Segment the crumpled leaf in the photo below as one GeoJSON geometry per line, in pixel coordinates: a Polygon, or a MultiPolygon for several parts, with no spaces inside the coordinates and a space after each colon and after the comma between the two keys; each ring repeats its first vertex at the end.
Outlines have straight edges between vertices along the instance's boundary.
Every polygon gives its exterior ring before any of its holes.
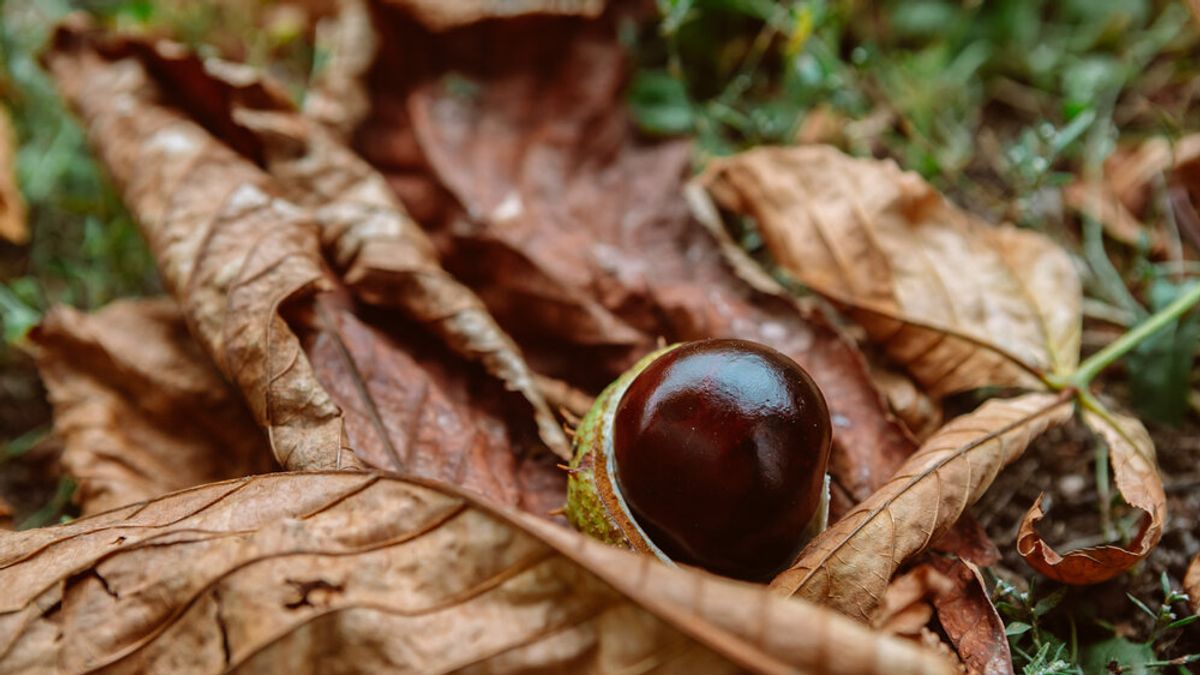
{"type": "Polygon", "coordinates": [[[916,637],[924,635],[935,612],[941,629],[949,639],[968,673],[994,675],[1012,674],[1013,666],[1004,624],[992,603],[982,578],[974,565],[957,559],[930,555],[927,560],[918,564],[889,583],[882,599],[872,616],[872,625],[888,633],[916,637]]]}
{"type": "Polygon", "coordinates": [[[1036,525],[1044,516],[1041,497],[1023,518],[1017,537],[1017,550],[1028,564],[1046,577],[1068,584],[1091,584],[1108,580],[1132,566],[1149,554],[1161,537],[1166,515],[1166,498],[1156,461],[1153,441],[1140,421],[1133,417],[1106,412],[1084,411],[1083,420],[1107,444],[1115,484],[1127,503],[1143,512],[1143,517],[1129,546],[1104,545],[1075,550],[1062,555],[1054,551],[1037,533],[1036,525]]]}
{"type": "Polygon", "coordinates": [[[992,226],[953,206],[915,174],[901,171],[893,162],[850,158],[829,146],[760,148],[711,163],[703,181],[722,208],[755,218],[774,260],[804,284],[842,306],[896,362],[905,366],[932,395],[940,396],[988,385],[1042,388],[1041,375],[1068,372],[1078,364],[1082,317],[1080,284],[1069,257],[1043,235],[1007,226],[992,226]]]}
{"type": "Polygon", "coordinates": [[[397,308],[438,335],[453,351],[478,363],[530,402],[541,438],[560,458],[570,458],[569,445],[554,414],[550,410],[518,348],[497,324],[474,293],[450,276],[438,263],[432,243],[401,206],[385,180],[330,131],[298,114],[285,94],[250,68],[213,59],[203,60],[169,42],[148,43],[130,40],[114,42],[105,52],[136,52],[160,85],[189,104],[185,108],[200,110],[236,130],[242,154],[261,161],[284,197],[312,212],[320,228],[322,247],[331,265],[357,298],[369,304],[397,308]]]}
{"type": "MultiPolygon", "coordinates": [[[[116,41],[111,54],[104,51],[85,26],[61,28],[47,60],[69,99],[80,109],[90,133],[150,241],[168,289],[179,298],[194,334],[226,375],[238,384],[261,425],[268,429],[276,455],[286,468],[356,467],[363,463],[450,481],[459,480],[497,500],[545,511],[563,501],[565,476],[540,455],[545,447],[534,435],[532,415],[500,409],[521,399],[507,394],[500,383],[449,353],[420,326],[388,313],[357,307],[364,320],[349,315],[351,304],[320,254],[317,214],[281,197],[281,185],[256,166],[267,162],[269,144],[227,115],[231,91],[265,108],[278,102],[268,89],[246,80],[243,87],[225,84],[194,67],[167,71],[177,88],[160,88],[147,71],[163,72],[169,59],[147,62],[145,43],[116,41]],[[186,100],[189,108],[220,140],[164,102],[186,100]],[[318,361],[307,351],[328,348],[338,357],[318,361]]],[[[392,212],[381,219],[394,226],[401,214],[392,212]]],[[[383,228],[380,238],[394,237],[396,231],[383,228]]],[[[342,186],[355,195],[361,185],[342,186]]],[[[175,63],[196,63],[180,55],[175,63]]],[[[352,195],[336,205],[354,204],[352,195]]],[[[237,70],[223,74],[237,80],[237,70]]]]}
{"type": "Polygon", "coordinates": [[[865,621],[877,605],[895,571],[939,537],[983,494],[1001,469],[1019,457],[1030,442],[1048,428],[1065,422],[1072,414],[1072,403],[1065,397],[1032,392],[1013,399],[992,399],[975,411],[951,421],[929,439],[900,468],[893,479],[808,544],[792,567],[779,575],[770,585],[779,592],[818,602],[865,621]]]}
{"type": "Polygon", "coordinates": [[[876,634],[821,607],[775,598],[758,588],[689,570],[674,569],[521,513],[475,500],[450,488],[354,471],[266,475],[200,487],[55,527],[0,537],[0,587],[10,590],[0,600],[0,671],[110,668],[112,672],[209,672],[233,669],[308,672],[586,671],[606,672],[649,667],[694,672],[951,673],[951,665],[907,642],[876,634]]]}
{"type": "Polygon", "coordinates": [[[931,557],[929,564],[951,582],[951,588],[933,596],[932,601],[937,613],[940,625],[950,639],[969,673],[983,675],[1012,675],[1014,668],[1004,624],[993,603],[978,568],[970,562],[940,557],[931,557]]]}
{"type": "Polygon", "coordinates": [[[16,182],[16,159],[17,143],[7,112],[4,108],[0,108],[0,238],[15,244],[23,244],[29,240],[26,205],[16,182]]]}
{"type": "Polygon", "coordinates": [[[566,472],[554,466],[530,429],[528,434],[505,420],[518,419],[523,411],[506,406],[503,385],[481,373],[440,366],[450,360],[438,345],[409,340],[403,322],[359,319],[347,304],[328,296],[317,299],[313,313],[293,317],[317,376],[342,409],[346,419],[348,439],[355,452],[369,464],[409,474],[437,478],[543,516],[562,507],[566,498],[566,472]]]}
{"type": "Polygon", "coordinates": [[[891,581],[872,616],[871,625],[891,635],[918,636],[933,617],[933,608],[929,601],[935,595],[950,591],[953,585],[945,576],[927,564],[922,564],[902,574],[891,581]]]}
{"type": "Polygon", "coordinates": [[[225,376],[239,387],[258,423],[267,430],[275,457],[286,468],[352,467],[361,463],[345,449],[342,418],[336,404],[316,381],[310,363],[280,312],[334,286],[321,267],[318,236],[309,216],[276,195],[265,174],[175,110],[159,104],[161,94],[132,58],[110,63],[91,49],[78,29],[60,29],[45,60],[65,96],[82,116],[88,135],[140,225],[155,255],[164,286],[179,302],[194,336],[225,376]]]}
{"type": "Polygon", "coordinates": [[[1192,560],[1186,572],[1183,584],[1185,592],[1189,595],[1189,603],[1194,613],[1200,614],[1200,554],[1197,554],[1192,560]]]}
{"type": "Polygon", "coordinates": [[[195,485],[269,471],[275,467],[268,443],[236,391],[223,380],[192,339],[175,303],[169,299],[119,300],[90,315],[64,306],[53,308],[29,337],[36,348],[37,365],[54,407],[55,432],[63,443],[62,464],[76,482],[74,497],[86,515],[195,485]]]}
{"type": "Polygon", "coordinates": [[[873,388],[859,352],[815,313],[802,308],[791,298],[756,287],[739,276],[714,236],[692,217],[682,191],[690,170],[690,147],[680,142],[644,143],[636,137],[621,98],[627,68],[612,17],[594,21],[553,18],[482,24],[433,36],[399,12],[383,12],[378,22],[380,54],[368,77],[373,113],[356,132],[356,148],[387,176],[407,206],[432,233],[447,269],[478,292],[494,316],[517,339],[534,370],[594,394],[662,340],[669,342],[717,336],[738,337],[770,344],[800,362],[821,385],[835,417],[834,477],[859,500],[881,484],[913,447],[873,388]]]}
{"type": "Polygon", "coordinates": [[[460,27],[490,19],[498,19],[535,14],[597,16],[604,8],[605,0],[385,0],[391,4],[409,13],[431,31],[442,31],[460,27]]]}

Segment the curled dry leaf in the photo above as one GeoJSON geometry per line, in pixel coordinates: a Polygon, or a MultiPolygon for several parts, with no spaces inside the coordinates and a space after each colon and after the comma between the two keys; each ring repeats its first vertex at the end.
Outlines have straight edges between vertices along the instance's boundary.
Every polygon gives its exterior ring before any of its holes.
{"type": "Polygon", "coordinates": [[[516,344],[496,323],[478,297],[439,266],[432,243],[401,206],[383,177],[340,141],[331,131],[298,114],[284,94],[252,69],[213,59],[205,61],[166,42],[151,43],[129,40],[109,46],[110,55],[118,45],[137,54],[173,98],[186,102],[185,109],[205,111],[210,127],[214,116],[222,121],[221,126],[240,132],[228,134],[247,158],[261,161],[284,197],[312,212],[320,229],[322,247],[330,263],[358,299],[376,306],[395,307],[439,336],[455,353],[479,363],[529,402],[543,442],[562,458],[569,459],[569,448],[556,416],[551,412],[516,344]]]}
{"type": "Polygon", "coordinates": [[[268,471],[275,467],[266,439],[235,390],[222,379],[192,339],[174,301],[166,299],[115,301],[91,316],[63,306],[52,309],[30,337],[36,348],[36,362],[54,408],[54,432],[63,441],[62,465],[78,483],[74,497],[86,515],[199,484],[268,471]]]}
{"type": "Polygon", "coordinates": [[[1200,614],[1200,553],[1192,559],[1185,575],[1184,582],[1184,590],[1189,596],[1190,605],[1194,613],[1200,614]]]}
{"type": "Polygon", "coordinates": [[[0,537],[0,586],[10,590],[0,600],[0,671],[108,668],[108,672],[263,670],[306,672],[445,672],[614,671],[651,667],[683,672],[950,673],[949,664],[909,643],[884,636],[817,606],[773,597],[759,588],[660,564],[649,558],[618,550],[519,512],[478,502],[449,488],[363,473],[314,472],[267,475],[200,487],[59,526],[0,537]]]}
{"type": "Polygon", "coordinates": [[[637,138],[623,105],[626,65],[612,16],[594,20],[535,17],[509,22],[490,22],[434,36],[400,12],[382,10],[378,19],[380,54],[368,77],[373,112],[356,133],[357,148],[389,178],[408,206],[436,200],[438,208],[420,208],[422,223],[432,230],[446,268],[477,291],[498,321],[515,337],[536,371],[594,394],[658,343],[718,336],[746,338],[768,344],[796,359],[820,384],[835,416],[834,476],[859,500],[876,488],[913,449],[913,443],[889,416],[855,348],[817,317],[788,298],[756,287],[739,276],[714,236],[692,217],[682,191],[690,170],[690,147],[680,142],[646,143],[637,138]]]}
{"type": "MultiPolygon", "coordinates": [[[[476,354],[483,363],[524,379],[509,387],[540,398],[518,354],[472,295],[433,264],[424,238],[380,191],[378,179],[330,139],[310,123],[283,109],[282,97],[246,71],[133,41],[104,42],[85,28],[61,28],[47,60],[68,97],[81,111],[93,138],[147,234],[168,288],[180,299],[194,333],[227,375],[236,382],[270,436],[276,456],[286,468],[371,465],[460,483],[502,502],[546,512],[565,498],[565,476],[543,454],[528,406],[504,390],[506,385],[452,354],[421,327],[432,323],[444,342],[476,354]],[[321,237],[335,265],[375,261],[388,251],[392,286],[371,286],[425,323],[354,305],[321,256],[321,237]],[[309,139],[313,141],[312,174],[297,167],[309,139]],[[304,206],[280,196],[310,190],[304,206]],[[184,102],[197,121],[166,102],[184,102]],[[258,165],[273,167],[279,175],[267,175],[258,165]],[[169,86],[162,86],[150,73],[160,73],[169,86]]],[[[540,429],[561,437],[543,401],[540,429]]]]}
{"type": "Polygon", "coordinates": [[[778,591],[824,604],[864,621],[871,615],[897,568],[925,549],[957,521],[964,511],[981,496],[1002,468],[1017,458],[1034,438],[1050,427],[1065,422],[1072,414],[1072,403],[1064,397],[1034,392],[1014,399],[993,399],[971,413],[955,419],[935,434],[898,470],[894,478],[815,539],[802,552],[797,562],[770,584],[778,591]]]}
{"type": "Polygon", "coordinates": [[[1081,287],[1069,257],[1043,235],[1007,226],[992,226],[953,206],[915,174],[901,171],[893,162],[851,158],[828,146],[761,148],[712,163],[703,180],[717,202],[726,209],[755,218],[775,260],[799,281],[843,307],[896,362],[902,365],[935,397],[987,385],[1041,387],[1041,375],[1068,372],[1078,363],[1081,328],[1081,287]]]}
{"type": "Polygon", "coordinates": [[[968,673],[983,675],[1012,675],[1013,666],[1004,624],[992,603],[984,582],[975,566],[961,560],[931,555],[927,560],[893,580],[888,586],[881,603],[872,616],[872,624],[885,632],[916,637],[922,635],[935,612],[942,630],[950,640],[968,673]]]}
{"type": "Polygon", "coordinates": [[[1012,675],[1014,668],[1004,624],[994,605],[978,568],[969,562],[941,557],[932,557],[928,564],[941,573],[950,584],[948,588],[934,595],[932,600],[941,627],[954,645],[968,672],[974,675],[1012,675]]]}
{"type": "Polygon", "coordinates": [[[1144,512],[1137,530],[1128,546],[1106,545],[1085,548],[1059,555],[1037,534],[1036,525],[1044,516],[1041,497],[1023,518],[1017,537],[1017,550],[1029,565],[1049,578],[1068,584],[1090,584],[1108,580],[1132,566],[1149,554],[1161,537],[1166,515],[1166,498],[1156,461],[1154,444],[1147,431],[1137,418],[1106,412],[1084,411],[1084,421],[1108,446],[1113,477],[1119,491],[1129,505],[1144,512]]]}
{"type": "Polygon", "coordinates": [[[266,429],[278,462],[288,468],[344,467],[361,464],[345,447],[342,418],[335,402],[317,382],[298,339],[280,313],[289,306],[309,301],[314,293],[334,287],[320,265],[318,233],[305,213],[277,196],[265,174],[199,126],[160,102],[161,94],[138,62],[129,58],[110,63],[91,48],[79,30],[60,29],[45,60],[66,98],[80,112],[91,140],[115,180],[155,254],[164,285],[179,302],[195,337],[225,376],[239,387],[258,423],[266,429]]]}
{"type": "Polygon", "coordinates": [[[6,109],[0,107],[0,238],[15,244],[24,244],[29,237],[26,206],[16,182],[16,158],[17,142],[6,109]]]}

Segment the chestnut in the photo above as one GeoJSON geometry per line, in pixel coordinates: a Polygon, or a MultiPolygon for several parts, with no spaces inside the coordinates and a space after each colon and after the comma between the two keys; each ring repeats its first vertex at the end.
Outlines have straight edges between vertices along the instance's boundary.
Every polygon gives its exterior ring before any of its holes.
{"type": "Polygon", "coordinates": [[[651,553],[663,559],[702,567],[718,574],[751,581],[766,581],[792,563],[805,543],[824,526],[827,506],[826,467],[830,450],[831,424],[825,399],[811,377],[790,358],[764,345],[742,340],[712,339],[671,346],[646,357],[601,394],[577,430],[566,514],[576,527],[607,541],[651,553]]]}

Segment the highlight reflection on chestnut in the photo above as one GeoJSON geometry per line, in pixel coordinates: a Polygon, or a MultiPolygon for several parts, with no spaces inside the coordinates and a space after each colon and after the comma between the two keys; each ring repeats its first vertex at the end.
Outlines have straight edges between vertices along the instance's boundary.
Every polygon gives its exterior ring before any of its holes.
{"type": "Polygon", "coordinates": [[[805,532],[824,504],[824,483],[831,438],[829,415],[823,396],[811,377],[788,357],[768,347],[743,340],[713,339],[682,345],[659,356],[634,378],[616,406],[611,435],[617,486],[634,519],[656,545],[673,560],[703,567],[720,574],[755,581],[766,580],[789,565],[805,543],[805,532]]]}

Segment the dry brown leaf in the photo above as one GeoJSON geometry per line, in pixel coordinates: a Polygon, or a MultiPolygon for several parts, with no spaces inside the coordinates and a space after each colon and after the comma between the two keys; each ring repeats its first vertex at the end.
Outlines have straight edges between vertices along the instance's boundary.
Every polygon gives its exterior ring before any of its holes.
{"type": "Polygon", "coordinates": [[[526,409],[512,407],[501,384],[481,373],[442,365],[453,361],[438,344],[410,339],[412,332],[404,323],[384,317],[362,320],[346,304],[328,296],[317,299],[313,313],[293,317],[317,376],[344,412],[350,446],[370,465],[409,474],[440,479],[543,516],[563,506],[566,498],[566,473],[554,465],[533,431],[511,421],[521,419],[526,409]]]}
{"type": "Polygon", "coordinates": [[[888,401],[890,407],[917,439],[923,441],[943,425],[943,411],[940,405],[921,389],[905,374],[884,366],[872,363],[871,370],[873,380],[888,401]]]}
{"type": "Polygon", "coordinates": [[[1001,557],[1000,552],[983,527],[970,513],[966,513],[955,522],[953,526],[940,536],[931,547],[935,550],[952,554],[980,567],[988,567],[1000,561],[1001,557]]]}
{"type": "Polygon", "coordinates": [[[712,163],[702,179],[718,203],[728,210],[754,217],[775,260],[804,284],[841,305],[896,362],[905,366],[932,395],[939,396],[988,385],[1042,388],[1041,375],[1068,372],[1077,365],[1081,333],[1081,296],[1079,280],[1067,255],[1041,234],[1006,226],[992,226],[953,206],[915,174],[901,171],[893,162],[851,158],[828,146],[761,148],[712,163]]]}
{"type": "Polygon", "coordinates": [[[316,472],[267,475],[200,487],[59,526],[0,537],[0,587],[10,590],[0,600],[0,671],[43,671],[109,668],[108,672],[211,672],[220,670],[314,672],[605,672],[650,668],[676,672],[951,673],[950,664],[910,643],[883,636],[821,607],[773,597],[759,588],[665,565],[603,544],[516,511],[479,503],[451,489],[360,472],[316,472]]]}
{"type": "Polygon", "coordinates": [[[66,307],[53,308],[29,337],[36,348],[37,364],[54,408],[55,432],[64,444],[62,464],[78,483],[74,497],[86,515],[199,484],[269,471],[275,467],[266,439],[236,391],[223,380],[192,339],[175,303],[167,299],[115,301],[91,316],[66,307]]]}
{"type": "Polygon", "coordinates": [[[992,602],[977,568],[961,560],[931,555],[927,561],[921,563],[892,581],[888,586],[881,603],[872,616],[872,625],[888,633],[917,637],[922,635],[936,611],[938,622],[962,661],[966,671],[974,675],[1012,675],[1013,667],[1004,625],[992,602]]]}
{"type": "Polygon", "coordinates": [[[29,240],[26,205],[16,182],[16,159],[17,143],[6,108],[0,107],[0,238],[15,244],[23,244],[29,240]]]}
{"type": "Polygon", "coordinates": [[[385,0],[391,4],[409,13],[431,31],[442,31],[457,28],[489,19],[501,19],[529,15],[573,15],[595,17],[604,9],[605,0],[385,0]]]}
{"type": "Polygon", "coordinates": [[[941,626],[954,645],[959,656],[972,675],[1012,675],[1014,668],[1004,624],[993,604],[978,568],[969,562],[933,556],[928,564],[939,571],[951,584],[950,588],[933,596],[932,600],[941,626]]]}
{"type": "Polygon", "coordinates": [[[927,564],[921,564],[890,581],[878,606],[872,614],[871,626],[890,634],[918,636],[933,617],[933,608],[929,601],[935,596],[953,590],[953,582],[927,564]]]}
{"type": "Polygon", "coordinates": [[[953,420],[923,444],[888,483],[810,543],[790,569],[780,574],[771,584],[777,591],[825,604],[864,621],[870,616],[896,570],[945,532],[987,488],[1001,469],[1021,455],[1029,443],[1046,429],[1068,420],[1072,413],[1072,403],[1065,397],[1033,392],[1014,399],[992,399],[976,411],[953,420]]]}
{"type": "Polygon", "coordinates": [[[914,446],[888,415],[856,349],[814,314],[799,307],[793,299],[758,288],[742,278],[711,233],[691,216],[682,190],[690,170],[690,147],[680,142],[644,144],[634,134],[621,101],[627,67],[611,21],[546,18],[485,24],[434,36],[398,12],[380,13],[380,54],[368,78],[373,101],[372,115],[356,133],[358,150],[384,172],[409,206],[433,195],[446,204],[422,221],[433,233],[448,269],[478,292],[503,327],[516,338],[536,371],[594,394],[658,342],[725,336],[757,340],[787,353],[813,374],[829,401],[836,423],[833,474],[859,500],[880,485],[914,446]]]}
{"type": "MultiPolygon", "coordinates": [[[[241,69],[225,67],[220,80],[205,71],[222,64],[202,64],[184,54],[157,54],[145,43],[117,40],[106,53],[86,27],[60,29],[48,60],[69,99],[80,109],[91,135],[147,235],[168,287],[180,300],[194,334],[226,374],[236,382],[272,440],[277,457],[286,468],[354,467],[362,463],[464,484],[492,498],[545,513],[563,502],[565,476],[550,464],[528,408],[501,383],[448,352],[420,326],[386,312],[355,308],[368,316],[357,318],[320,253],[318,216],[326,207],[352,211],[341,222],[360,236],[370,236],[376,224],[382,248],[396,252],[403,244],[402,213],[353,201],[372,190],[370,177],[347,161],[345,175],[324,175],[328,181],[344,180],[345,197],[308,210],[280,196],[280,182],[258,168],[278,149],[230,115],[231,99],[274,111],[282,98],[241,69]],[[181,101],[218,136],[219,140],[162,100],[181,101]],[[173,88],[159,87],[147,70],[163,73],[173,88]],[[355,231],[365,210],[379,217],[355,231]]],[[[444,307],[427,309],[426,319],[455,326],[455,312],[466,316],[463,338],[471,349],[504,350],[504,341],[488,337],[487,316],[477,303],[452,303],[471,294],[441,274],[444,307]]],[[[521,361],[513,350],[496,361],[503,368],[521,361]]],[[[287,138],[276,132],[269,140],[288,148],[287,138]]],[[[322,185],[319,195],[330,195],[339,188],[322,185]]],[[[440,270],[421,262],[430,273],[435,278],[440,270]]]]}
{"type": "Polygon", "coordinates": [[[279,464],[291,468],[347,467],[360,464],[353,454],[345,451],[342,418],[336,405],[319,385],[295,335],[280,314],[285,307],[308,302],[315,292],[333,287],[321,266],[317,230],[305,213],[277,196],[265,174],[175,110],[159,104],[161,94],[135,59],[108,62],[93,51],[79,30],[60,29],[45,60],[66,98],[81,114],[90,138],[153,249],[165,287],[179,302],[194,336],[228,379],[237,384],[259,424],[266,429],[279,464]]]}
{"type": "Polygon", "coordinates": [[[131,51],[143,60],[160,85],[188,109],[204,111],[211,126],[213,117],[222,120],[222,127],[242,132],[234,137],[247,157],[261,161],[285,198],[309,210],[318,222],[325,256],[357,298],[373,305],[394,307],[435,333],[452,349],[465,358],[477,362],[529,402],[543,442],[564,460],[571,455],[559,422],[551,412],[517,346],[495,322],[479,298],[440,267],[432,243],[401,206],[383,178],[330,132],[297,113],[286,96],[252,69],[214,59],[202,60],[168,42],[148,43],[130,40],[114,42],[106,51],[109,55],[131,51]]]}
{"type": "Polygon", "coordinates": [[[1115,484],[1127,503],[1143,512],[1143,517],[1129,546],[1104,545],[1075,550],[1062,555],[1054,551],[1037,533],[1036,525],[1044,516],[1041,497],[1023,519],[1017,537],[1017,550],[1029,565],[1047,577],[1067,584],[1091,584],[1108,580],[1132,566],[1149,554],[1161,537],[1166,515],[1166,498],[1156,461],[1154,444],[1143,424],[1133,417],[1106,412],[1085,411],[1084,420],[1107,445],[1115,484]]]}
{"type": "Polygon", "coordinates": [[[1194,613],[1200,614],[1200,553],[1192,559],[1185,575],[1184,582],[1184,590],[1189,596],[1190,605],[1194,613]]]}

